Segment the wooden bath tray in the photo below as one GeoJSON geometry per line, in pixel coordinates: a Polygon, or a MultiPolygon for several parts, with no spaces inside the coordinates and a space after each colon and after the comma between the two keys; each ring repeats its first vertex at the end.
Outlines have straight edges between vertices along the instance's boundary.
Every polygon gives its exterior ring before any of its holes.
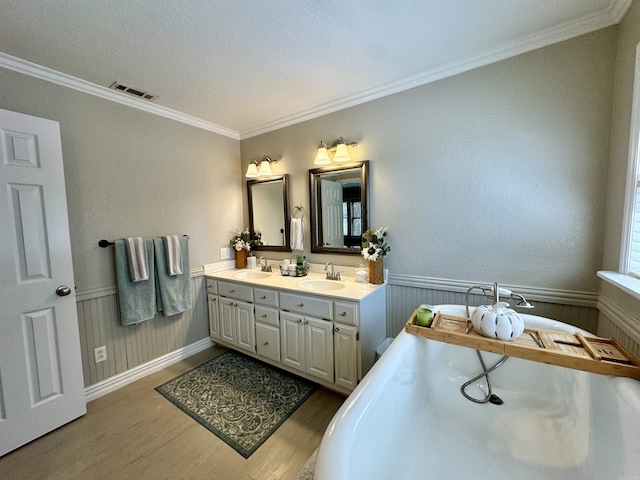
{"type": "Polygon", "coordinates": [[[629,377],[640,380],[640,361],[629,352],[614,338],[608,339],[597,337],[585,337],[578,332],[572,333],[541,329],[527,328],[521,336],[513,341],[503,341],[482,336],[472,329],[466,334],[467,326],[471,324],[468,318],[438,313],[435,314],[431,327],[423,327],[416,325],[416,312],[415,311],[404,327],[407,332],[434,340],[528,360],[600,374],[629,377]]]}

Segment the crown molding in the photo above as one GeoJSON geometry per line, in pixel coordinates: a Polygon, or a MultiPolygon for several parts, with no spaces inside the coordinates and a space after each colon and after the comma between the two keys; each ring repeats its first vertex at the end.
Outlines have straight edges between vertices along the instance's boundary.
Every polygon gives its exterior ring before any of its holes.
{"type": "Polygon", "coordinates": [[[231,138],[239,140],[239,132],[235,131],[169,108],[128,96],[105,87],[13,56],[0,52],[0,67],[79,91],[163,117],[231,138]]]}
{"type": "Polygon", "coordinates": [[[346,97],[314,107],[292,115],[286,116],[240,132],[240,139],[245,139],[292,125],[364,103],[462,73],[544,47],[586,34],[619,23],[631,5],[632,0],[611,0],[609,6],[599,11],[541,31],[519,40],[511,42],[485,52],[441,65],[346,97]]]}

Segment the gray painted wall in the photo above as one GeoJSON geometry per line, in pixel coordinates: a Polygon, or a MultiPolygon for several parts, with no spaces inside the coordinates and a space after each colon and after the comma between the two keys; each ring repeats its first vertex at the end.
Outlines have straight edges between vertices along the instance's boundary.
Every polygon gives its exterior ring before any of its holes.
{"type": "MultiPolygon", "coordinates": [[[[611,151],[608,180],[603,265],[604,270],[617,271],[619,264],[625,189],[629,150],[631,116],[633,93],[636,46],[640,41],[640,2],[635,1],[619,26],[615,71],[615,90],[611,138],[611,151]]],[[[600,306],[601,312],[598,325],[598,334],[605,336],[614,335],[637,355],[640,350],[640,301],[616,287],[602,283],[600,306]]]]}
{"type": "MultiPolygon", "coordinates": [[[[514,285],[595,293],[600,289],[596,273],[601,266],[614,74],[616,29],[609,28],[449,78],[292,126],[241,141],[242,165],[245,170],[250,157],[265,155],[283,159],[273,166],[274,172],[291,174],[291,204],[309,205],[307,173],[321,139],[331,143],[341,135],[360,144],[351,151],[354,160],[371,160],[371,188],[370,215],[372,226],[390,226],[389,240],[392,250],[384,262],[390,273],[466,281],[499,282],[514,285]]],[[[361,258],[311,255],[307,244],[307,259],[318,262],[330,260],[356,266],[361,258]]]]}
{"type": "Polygon", "coordinates": [[[205,296],[202,292],[202,276],[191,279],[194,290],[194,309],[186,314],[152,320],[139,326],[123,327],[118,324],[113,269],[113,250],[98,247],[97,242],[103,238],[110,240],[127,236],[153,237],[168,234],[190,234],[190,258],[192,270],[220,260],[220,247],[227,245],[233,228],[242,224],[242,191],[238,141],[4,69],[0,69],[0,108],[55,120],[60,122],[75,279],[77,287],[79,316],[85,385],[90,385],[208,337],[208,326],[205,296]],[[108,360],[98,365],[93,362],[93,348],[107,344],[108,360]]]}

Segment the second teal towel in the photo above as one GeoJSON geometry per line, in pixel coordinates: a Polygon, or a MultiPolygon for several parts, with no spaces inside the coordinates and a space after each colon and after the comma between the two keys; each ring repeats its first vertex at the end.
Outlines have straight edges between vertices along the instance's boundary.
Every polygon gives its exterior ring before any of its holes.
{"type": "Polygon", "coordinates": [[[170,275],[168,271],[163,238],[153,238],[155,254],[157,286],[158,290],[157,295],[157,305],[158,311],[162,311],[165,316],[171,316],[188,310],[192,308],[192,299],[190,275],[189,253],[188,246],[188,237],[181,237],[180,242],[182,261],[182,273],[177,275],[170,275]]]}

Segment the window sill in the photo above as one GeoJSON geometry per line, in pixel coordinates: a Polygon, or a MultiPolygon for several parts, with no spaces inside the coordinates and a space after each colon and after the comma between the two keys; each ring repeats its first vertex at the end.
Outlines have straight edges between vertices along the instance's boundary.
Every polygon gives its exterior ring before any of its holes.
{"type": "Polygon", "coordinates": [[[635,298],[635,299],[640,300],[640,279],[622,273],[607,271],[600,271],[596,274],[601,278],[613,285],[621,289],[635,298]]]}

